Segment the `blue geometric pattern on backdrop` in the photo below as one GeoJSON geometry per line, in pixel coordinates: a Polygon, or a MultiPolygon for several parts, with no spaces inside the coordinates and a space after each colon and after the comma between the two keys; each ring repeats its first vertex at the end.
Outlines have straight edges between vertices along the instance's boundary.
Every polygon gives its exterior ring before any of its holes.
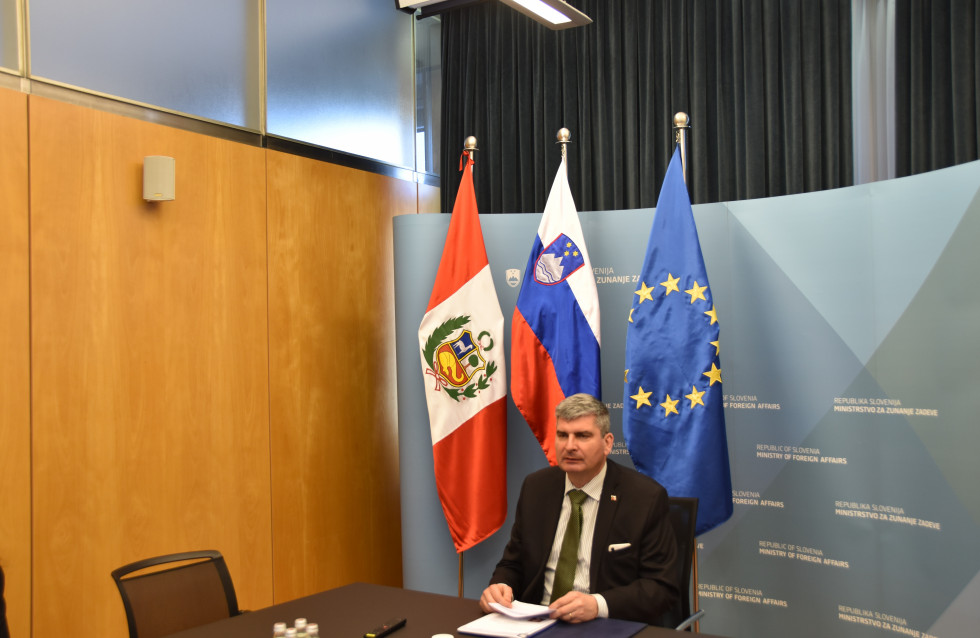
{"type": "Polygon", "coordinates": [[[908,307],[867,366],[888,396],[902,398],[908,405],[938,409],[942,421],[917,419],[911,421],[913,429],[931,455],[941,467],[958,500],[966,505],[975,521],[980,525],[980,492],[977,488],[977,455],[980,450],[980,427],[976,427],[980,410],[980,393],[976,390],[980,375],[980,342],[977,319],[980,314],[980,287],[976,282],[980,267],[980,251],[976,248],[980,237],[980,192],[971,202],[942,255],[908,307]]]}
{"type": "MultiPolygon", "coordinates": [[[[739,222],[734,218],[728,226],[731,260],[728,269],[708,272],[713,281],[717,272],[727,275],[713,284],[717,292],[722,281],[728,281],[728,294],[716,299],[725,321],[721,337],[726,395],[732,399],[726,413],[730,452],[733,459],[733,489],[764,493],[782,469],[783,463],[743,463],[744,459],[755,459],[757,442],[768,441],[789,446],[801,446],[826,413],[834,396],[839,396],[865,368],[830,324],[739,222]],[[744,410],[734,407],[742,396],[749,396],[761,403],[781,404],[779,410],[744,410]]],[[[702,559],[706,559],[725,535],[711,532],[699,538],[703,544],[702,559]]],[[[736,506],[733,517],[736,521],[750,510],[736,506]]]]}
{"type": "MultiPolygon", "coordinates": [[[[759,492],[762,500],[784,504],[780,509],[737,507],[734,523],[721,531],[722,539],[706,536],[702,583],[734,583],[797,604],[753,613],[750,605],[716,600],[705,601],[720,624],[705,621],[705,628],[734,635],[774,634],[791,625],[796,636],[827,636],[827,622],[842,606],[896,615],[910,632],[929,631],[934,635],[963,635],[976,611],[978,597],[961,595],[968,588],[975,593],[980,559],[980,513],[975,456],[980,446],[980,430],[969,426],[980,412],[980,394],[974,390],[980,371],[980,342],[976,334],[980,303],[972,279],[980,269],[976,244],[980,234],[980,205],[976,164],[957,168],[969,187],[959,189],[958,210],[941,210],[943,243],[934,237],[897,202],[890,205],[903,212],[894,225],[911,233],[912,241],[890,242],[880,226],[874,231],[878,282],[891,277],[906,305],[890,298],[894,314],[879,322],[879,333],[865,368],[838,347],[841,335],[821,334],[811,304],[788,290],[786,274],[760,254],[760,247],[732,224],[733,279],[741,291],[770,291],[772,300],[742,298],[727,310],[748,325],[737,325],[738,343],[725,342],[739,383],[796,400],[807,396],[823,414],[813,429],[813,414],[727,412],[736,443],[735,489],[759,492]],[[752,460],[752,445],[767,440],[795,445],[848,461],[834,472],[824,465],[789,462],[768,464],[752,460]],[[835,413],[831,409],[837,396],[865,398],[900,407],[940,408],[942,420],[908,416],[835,413]],[[753,542],[819,548],[818,565],[766,556],[746,560],[753,542]],[[837,516],[837,501],[883,504],[895,518],[885,521],[837,516]],[[796,361],[805,371],[806,387],[795,390],[773,382],[772,373],[796,361]],[[896,251],[911,244],[939,246],[923,260],[896,251]],[[942,532],[922,526],[921,520],[942,525],[942,532]],[[945,612],[944,634],[936,624],[945,612]],[[783,335],[765,334],[778,325],[783,335]],[[802,429],[810,430],[802,441],[797,440],[802,429]]],[[[782,252],[835,256],[835,237],[828,233],[806,233],[789,240],[782,252]]],[[[864,636],[870,630],[858,624],[839,623],[835,636],[864,636]]],[[[908,192],[948,192],[918,180],[908,192]]],[[[758,202],[752,218],[763,217],[766,202],[758,202]]],[[[862,311],[865,324],[876,314],[862,311]]],[[[937,182],[953,176],[932,174],[937,182]]],[[[881,297],[871,307],[880,313],[881,297]]]]}
{"type": "MultiPolygon", "coordinates": [[[[827,619],[836,617],[839,605],[883,611],[901,616],[911,628],[929,628],[980,568],[980,529],[959,501],[905,418],[898,415],[877,417],[869,424],[867,415],[842,415],[829,412],[800,445],[827,455],[846,453],[848,464],[829,474],[825,465],[787,462],[760,495],[762,499],[785,504],[783,508],[747,507],[737,509],[742,515],[713,552],[701,561],[702,583],[733,583],[791,603],[789,608],[753,612],[742,603],[714,600],[701,603],[710,609],[712,631],[736,635],[778,635],[779,627],[793,626],[793,636],[814,637],[828,636],[827,619]],[[834,514],[836,500],[903,505],[915,517],[942,522],[942,535],[909,524],[840,517],[834,514]],[[760,542],[818,549],[817,564],[758,555],[752,560],[745,560],[760,542]]],[[[868,371],[863,371],[843,394],[866,397],[887,398],[868,371]]],[[[834,636],[863,636],[867,630],[862,627],[845,625],[835,629],[834,636]]],[[[747,437],[759,436],[759,429],[743,421],[743,432],[747,437]]],[[[961,631],[945,635],[964,635],[961,631]]]]}
{"type": "Polygon", "coordinates": [[[963,211],[976,192],[976,164],[965,164],[933,173],[944,173],[945,190],[922,188],[922,182],[914,177],[851,188],[760,200],[732,202],[728,205],[732,213],[837,331],[862,362],[867,361],[922,284],[962,216],[963,211]],[[868,316],[875,316],[875,324],[867,323],[868,316]]]}

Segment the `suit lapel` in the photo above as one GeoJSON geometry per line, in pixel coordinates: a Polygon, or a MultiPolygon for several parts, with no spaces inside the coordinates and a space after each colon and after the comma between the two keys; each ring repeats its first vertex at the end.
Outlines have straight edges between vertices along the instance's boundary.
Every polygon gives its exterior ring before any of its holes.
{"type": "Polygon", "coordinates": [[[594,590],[597,584],[600,562],[604,559],[607,548],[609,534],[619,506],[619,501],[617,493],[619,482],[619,467],[613,462],[607,460],[607,469],[597,513],[593,538],[590,567],[590,590],[594,590]]]}
{"type": "Polygon", "coordinates": [[[552,547],[556,532],[564,499],[565,473],[554,467],[556,471],[552,473],[537,504],[539,514],[546,523],[540,527],[540,536],[538,540],[544,554],[543,562],[546,563],[552,547]]]}
{"type": "Polygon", "coordinates": [[[542,521],[537,525],[528,522],[524,524],[528,531],[534,530],[534,536],[527,536],[525,550],[529,564],[525,567],[529,570],[524,592],[517,596],[522,600],[538,604],[543,596],[544,576],[556,531],[564,497],[564,472],[553,466],[535,487],[528,504],[526,518],[542,521]]]}

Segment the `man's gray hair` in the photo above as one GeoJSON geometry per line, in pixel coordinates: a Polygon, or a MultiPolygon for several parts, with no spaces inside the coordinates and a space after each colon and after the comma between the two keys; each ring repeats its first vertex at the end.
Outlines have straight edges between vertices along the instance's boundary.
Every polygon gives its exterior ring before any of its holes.
{"type": "Polygon", "coordinates": [[[595,423],[603,437],[610,432],[610,421],[609,412],[605,404],[593,396],[585,393],[579,393],[568,397],[559,403],[555,408],[556,421],[570,421],[587,416],[595,417],[595,423]]]}

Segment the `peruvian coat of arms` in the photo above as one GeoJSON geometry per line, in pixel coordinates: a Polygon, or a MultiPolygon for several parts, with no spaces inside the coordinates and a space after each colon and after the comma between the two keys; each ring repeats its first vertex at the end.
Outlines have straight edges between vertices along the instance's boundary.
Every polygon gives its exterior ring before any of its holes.
{"type": "Polygon", "coordinates": [[[492,350],[495,344],[489,332],[483,330],[475,338],[471,330],[464,328],[471,321],[469,316],[452,317],[437,327],[427,338],[422,353],[423,359],[427,365],[426,374],[433,377],[436,383],[435,390],[444,389],[447,395],[456,401],[475,398],[478,392],[489,388],[489,379],[497,370],[497,366],[492,360],[488,361],[484,354],[492,350]]]}

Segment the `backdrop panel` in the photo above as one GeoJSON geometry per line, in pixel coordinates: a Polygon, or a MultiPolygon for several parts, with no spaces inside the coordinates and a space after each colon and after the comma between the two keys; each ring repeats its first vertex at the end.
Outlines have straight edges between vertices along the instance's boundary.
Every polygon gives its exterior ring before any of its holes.
{"type": "MultiPolygon", "coordinates": [[[[980,343],[973,334],[980,323],[980,292],[973,280],[980,267],[975,246],[980,235],[980,162],[908,178],[803,195],[693,207],[722,330],[721,354],[736,513],[729,522],[700,538],[700,592],[704,631],[734,636],[797,636],[972,635],[980,596],[980,471],[974,459],[980,447],[980,395],[972,389],[980,375],[980,343]]],[[[394,222],[404,573],[406,587],[452,594],[457,590],[457,560],[436,495],[416,333],[433,283],[449,216],[398,217],[394,222]]],[[[642,262],[654,211],[644,210],[580,213],[597,280],[602,314],[603,399],[612,410],[616,460],[630,464],[621,433],[625,319],[642,262]]],[[[482,218],[490,263],[505,316],[510,314],[540,215],[490,215],[482,218]]],[[[512,514],[522,478],[546,460],[513,404],[509,411],[508,474],[509,510],[512,514]]],[[[502,551],[512,522],[510,516],[501,531],[465,555],[464,595],[477,598],[502,551]]]]}

